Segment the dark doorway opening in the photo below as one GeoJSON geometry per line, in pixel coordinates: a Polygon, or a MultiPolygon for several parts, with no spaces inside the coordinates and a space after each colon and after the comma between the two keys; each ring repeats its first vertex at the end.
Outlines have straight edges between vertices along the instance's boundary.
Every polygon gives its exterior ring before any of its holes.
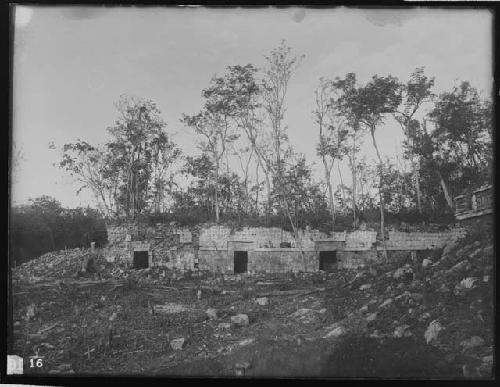
{"type": "Polygon", "coordinates": [[[248,252],[246,251],[234,251],[234,273],[246,273],[248,268],[248,252]]]}
{"type": "Polygon", "coordinates": [[[321,270],[329,272],[337,270],[337,256],[336,251],[320,251],[319,264],[319,270],[321,270]]]}
{"type": "Polygon", "coordinates": [[[139,269],[148,268],[149,264],[149,262],[148,251],[134,251],[134,255],[133,262],[134,268],[139,269]]]}

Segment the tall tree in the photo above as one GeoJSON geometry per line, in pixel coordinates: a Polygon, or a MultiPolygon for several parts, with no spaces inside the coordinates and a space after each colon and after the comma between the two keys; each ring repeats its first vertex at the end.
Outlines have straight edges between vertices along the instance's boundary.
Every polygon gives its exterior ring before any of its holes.
{"type": "MultiPolygon", "coordinates": [[[[267,212],[269,212],[271,205],[271,174],[269,146],[263,129],[262,104],[262,86],[257,78],[258,69],[250,64],[243,66],[229,66],[223,80],[225,84],[225,88],[229,91],[226,95],[229,104],[232,108],[230,117],[236,125],[238,131],[243,132],[250,146],[250,154],[255,157],[259,167],[264,173],[268,200],[267,201],[267,212]]],[[[249,164],[246,164],[245,170],[245,181],[247,181],[249,164]]]]}
{"type": "Polygon", "coordinates": [[[271,135],[273,144],[274,168],[279,181],[282,174],[284,160],[284,154],[288,137],[287,132],[287,128],[283,123],[286,110],[285,105],[285,99],[288,89],[289,81],[293,73],[299,66],[305,56],[300,56],[292,55],[291,48],[283,40],[277,48],[273,49],[269,55],[265,57],[267,62],[267,66],[264,71],[263,88],[264,109],[266,110],[271,126],[271,135]]]}
{"type": "Polygon", "coordinates": [[[395,117],[397,121],[401,126],[405,135],[404,145],[407,151],[406,156],[410,161],[412,168],[413,178],[415,187],[418,211],[422,215],[422,209],[419,170],[420,170],[420,159],[411,151],[411,147],[412,136],[411,132],[414,125],[413,121],[416,114],[419,109],[423,104],[431,99],[432,95],[432,88],[434,84],[434,78],[427,77],[424,73],[424,68],[420,67],[415,70],[406,84],[402,86],[403,97],[402,110],[395,111],[395,117]]]}
{"type": "Polygon", "coordinates": [[[196,115],[192,116],[183,115],[182,121],[188,126],[192,128],[202,139],[199,143],[200,149],[210,155],[214,168],[213,182],[215,187],[215,212],[216,222],[219,223],[220,219],[220,203],[219,199],[220,187],[220,179],[223,157],[225,157],[230,145],[237,139],[239,135],[235,133],[230,121],[235,111],[235,106],[232,98],[231,89],[222,77],[213,77],[208,88],[202,91],[202,95],[205,99],[205,105],[202,111],[196,115]]]}
{"type": "Polygon", "coordinates": [[[69,172],[80,184],[76,194],[78,194],[84,189],[89,189],[96,200],[97,206],[105,215],[109,217],[117,215],[117,197],[116,192],[119,186],[120,170],[113,168],[113,161],[111,155],[106,152],[106,149],[101,146],[95,147],[86,142],[78,139],[77,142],[65,144],[62,149],[62,159],[57,166],[69,172]]]}
{"type": "Polygon", "coordinates": [[[393,76],[381,77],[375,75],[370,82],[356,90],[352,103],[353,108],[361,118],[360,121],[369,130],[379,163],[379,189],[380,211],[380,218],[381,236],[384,248],[384,254],[387,260],[387,255],[385,239],[384,212],[385,208],[384,204],[383,183],[383,161],[376,140],[375,135],[376,129],[384,123],[384,117],[388,114],[393,114],[401,103],[401,96],[399,80],[393,76]]]}
{"type": "Polygon", "coordinates": [[[360,124],[362,111],[356,108],[355,100],[356,96],[356,75],[353,73],[347,73],[344,79],[337,77],[333,83],[334,90],[337,97],[335,101],[336,108],[339,112],[339,115],[343,117],[347,131],[347,146],[342,150],[348,159],[349,166],[351,171],[352,183],[351,190],[353,217],[353,227],[357,228],[359,223],[357,186],[358,177],[357,176],[358,169],[357,164],[357,158],[364,133],[363,128],[360,124]]]}
{"type": "Polygon", "coordinates": [[[430,112],[429,117],[434,124],[435,128],[433,136],[441,145],[443,149],[448,149],[450,154],[455,160],[460,161],[464,169],[479,175],[487,166],[489,161],[487,158],[490,153],[488,149],[491,145],[491,122],[492,112],[490,103],[481,99],[479,92],[466,80],[449,92],[442,93],[436,102],[434,109],[430,112]]]}
{"type": "Polygon", "coordinates": [[[468,82],[464,81],[450,92],[443,93],[437,98],[434,108],[428,115],[428,120],[423,120],[422,124],[413,119],[410,132],[412,152],[421,158],[429,181],[426,185],[429,194],[435,191],[432,181],[435,175],[446,202],[450,210],[454,210],[453,195],[459,193],[466,187],[473,187],[491,181],[491,167],[492,153],[491,149],[492,113],[490,101],[481,99],[477,90],[471,86],[468,82]],[[430,131],[426,126],[429,120],[433,125],[430,131]]]}
{"type": "Polygon", "coordinates": [[[82,184],[77,192],[86,187],[91,190],[100,206],[108,216],[120,216],[124,214],[129,218],[134,218],[138,214],[152,207],[159,207],[165,196],[165,180],[167,172],[175,159],[181,154],[179,150],[165,131],[166,126],[155,103],[151,101],[123,95],[115,105],[120,115],[113,126],[108,128],[111,139],[104,145],[94,146],[84,141],[79,140],[74,143],[65,144],[62,149],[62,160],[58,165],[69,172],[82,184]]]}
{"type": "Polygon", "coordinates": [[[166,125],[160,115],[161,114],[154,101],[123,95],[115,105],[119,112],[119,117],[114,126],[107,128],[113,139],[107,144],[108,148],[114,155],[115,161],[114,166],[120,170],[122,175],[122,183],[120,191],[120,199],[127,215],[133,219],[147,207],[150,191],[153,166],[153,154],[151,144],[170,146],[169,142],[164,130],[166,125]]]}
{"type": "Polygon", "coordinates": [[[335,110],[336,105],[332,95],[332,82],[321,78],[320,83],[315,92],[315,99],[316,107],[313,113],[315,121],[319,129],[319,142],[317,146],[317,153],[321,158],[324,168],[325,184],[327,185],[329,201],[329,207],[332,224],[332,231],[334,231],[335,223],[335,205],[334,196],[331,178],[332,171],[336,159],[341,160],[346,148],[347,130],[343,128],[341,121],[337,118],[338,114],[335,110]]]}
{"type": "Polygon", "coordinates": [[[275,184],[273,185],[278,192],[278,200],[281,208],[285,213],[293,229],[295,238],[299,246],[305,265],[305,258],[298,233],[286,196],[283,179],[286,158],[292,154],[291,150],[288,144],[287,128],[283,123],[286,111],[285,102],[285,98],[287,94],[289,82],[293,73],[299,66],[304,56],[293,55],[291,49],[283,39],[277,48],[272,49],[270,54],[265,57],[267,64],[264,70],[263,85],[263,106],[269,120],[271,128],[272,149],[273,161],[269,166],[273,172],[275,184]]]}

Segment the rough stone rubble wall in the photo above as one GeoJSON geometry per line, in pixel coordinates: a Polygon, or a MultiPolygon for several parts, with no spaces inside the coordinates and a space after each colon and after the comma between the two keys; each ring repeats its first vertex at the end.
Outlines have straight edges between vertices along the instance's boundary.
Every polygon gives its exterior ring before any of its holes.
{"type": "Polygon", "coordinates": [[[190,270],[194,267],[195,259],[195,249],[192,243],[192,234],[188,228],[181,229],[175,228],[167,224],[157,224],[153,226],[141,226],[133,223],[116,226],[108,225],[107,229],[108,233],[108,245],[104,250],[105,256],[108,260],[132,266],[134,251],[148,251],[149,255],[149,266],[164,266],[171,269],[174,268],[185,270],[190,270]]]}

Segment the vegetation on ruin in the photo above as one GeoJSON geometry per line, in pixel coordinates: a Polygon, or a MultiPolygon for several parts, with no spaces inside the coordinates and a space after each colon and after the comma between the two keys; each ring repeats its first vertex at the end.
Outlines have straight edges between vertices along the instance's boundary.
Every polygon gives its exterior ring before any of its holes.
{"type": "MultiPolygon", "coordinates": [[[[142,220],[146,222],[173,222],[187,226],[205,222],[230,223],[236,226],[275,226],[295,232],[308,226],[327,232],[357,229],[363,222],[380,232],[383,241],[387,223],[447,223],[453,221],[453,197],[492,181],[492,103],[467,81],[463,81],[451,90],[437,95],[433,92],[434,78],[420,66],[404,81],[389,75],[376,74],[366,83],[361,85],[355,73],[320,79],[315,93],[311,96],[313,127],[302,129],[317,137],[316,160],[309,160],[294,149],[287,132],[287,95],[296,70],[303,66],[303,58],[283,41],[265,57],[265,65],[261,69],[252,64],[228,66],[224,74],[214,76],[201,92],[203,103],[199,111],[166,119],[180,120],[197,141],[198,152],[187,154],[175,143],[158,106],[151,99],[122,96],[115,105],[118,113],[115,124],[108,128],[109,140],[101,145],[79,140],[54,149],[61,151],[59,167],[72,175],[80,184],[78,191],[85,189],[93,193],[99,213],[107,220],[142,220]],[[400,151],[393,158],[381,153],[379,141],[383,141],[386,124],[397,121],[405,135],[400,151]],[[372,145],[377,157],[373,161],[360,151],[364,142],[372,145]],[[351,173],[350,179],[345,179],[340,168],[341,163],[347,165],[351,173]],[[317,175],[314,164],[321,168],[317,175]]],[[[28,222],[21,215],[27,209],[20,207],[12,211],[12,225],[28,222]]],[[[32,236],[35,252],[45,252],[50,246],[32,236]]],[[[19,234],[24,226],[12,228],[13,241],[28,240],[19,234]]],[[[77,242],[70,238],[60,245],[77,246],[77,242]]],[[[33,225],[33,234],[46,227],[33,225]]]]}

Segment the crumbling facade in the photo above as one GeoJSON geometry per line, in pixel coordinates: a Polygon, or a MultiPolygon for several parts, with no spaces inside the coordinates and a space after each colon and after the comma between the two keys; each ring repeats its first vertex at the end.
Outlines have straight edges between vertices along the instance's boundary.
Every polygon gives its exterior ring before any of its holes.
{"type": "MultiPolygon", "coordinates": [[[[108,226],[108,235],[109,245],[105,251],[106,260],[140,268],[159,266],[186,271],[193,270],[204,270],[223,273],[272,273],[329,271],[362,266],[378,259],[382,247],[375,231],[336,232],[331,235],[308,229],[300,231],[298,244],[291,233],[279,228],[247,227],[237,230],[221,225],[204,225],[194,228],[180,228],[167,224],[158,224],[151,226],[141,226],[137,224],[128,224],[119,226],[108,226]]],[[[442,248],[448,241],[459,238],[464,235],[464,229],[456,229],[448,232],[436,233],[413,233],[389,231],[385,247],[390,251],[403,251],[414,252],[442,248]]]]}
{"type": "Polygon", "coordinates": [[[468,194],[465,194],[455,197],[455,217],[459,220],[463,220],[475,217],[491,214],[493,213],[493,189],[491,185],[486,185],[468,194]]]}

